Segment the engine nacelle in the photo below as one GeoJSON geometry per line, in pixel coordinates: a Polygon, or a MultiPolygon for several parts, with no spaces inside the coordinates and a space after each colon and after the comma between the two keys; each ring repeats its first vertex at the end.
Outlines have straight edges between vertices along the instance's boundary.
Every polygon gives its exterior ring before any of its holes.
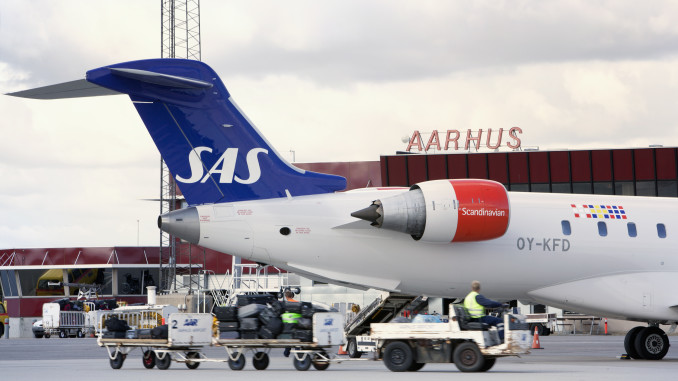
{"type": "Polygon", "coordinates": [[[368,208],[352,213],[352,216],[372,222],[372,226],[398,231],[409,234],[416,240],[431,242],[456,242],[489,240],[500,237],[507,231],[509,223],[509,206],[508,195],[503,185],[492,180],[466,179],[438,180],[423,182],[412,186],[409,191],[398,195],[375,201],[368,208]]]}

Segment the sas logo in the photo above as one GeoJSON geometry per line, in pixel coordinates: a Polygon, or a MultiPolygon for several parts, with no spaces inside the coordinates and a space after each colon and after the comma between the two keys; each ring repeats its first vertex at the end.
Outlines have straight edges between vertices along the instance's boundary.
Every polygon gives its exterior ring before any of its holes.
{"type": "Polygon", "coordinates": [[[185,319],[184,326],[197,326],[198,320],[199,319],[185,319]]]}
{"type": "Polygon", "coordinates": [[[333,324],[333,320],[335,319],[327,317],[329,318],[325,318],[324,323],[325,326],[332,326],[333,324]]]}
{"type": "Polygon", "coordinates": [[[623,206],[618,205],[597,205],[589,204],[579,205],[571,204],[575,218],[600,219],[611,219],[624,220],[628,218],[623,206]]]}
{"type": "Polygon", "coordinates": [[[258,181],[261,176],[261,169],[259,164],[258,153],[268,154],[268,150],[261,148],[254,148],[249,151],[246,156],[246,161],[249,172],[249,178],[242,179],[234,174],[238,152],[239,148],[228,148],[205,175],[204,170],[204,166],[200,157],[203,152],[212,153],[212,149],[208,147],[196,147],[188,154],[188,159],[191,172],[190,177],[185,178],[180,175],[176,175],[176,181],[184,183],[204,183],[213,175],[218,176],[219,183],[231,183],[234,181],[241,184],[252,184],[258,181]]]}

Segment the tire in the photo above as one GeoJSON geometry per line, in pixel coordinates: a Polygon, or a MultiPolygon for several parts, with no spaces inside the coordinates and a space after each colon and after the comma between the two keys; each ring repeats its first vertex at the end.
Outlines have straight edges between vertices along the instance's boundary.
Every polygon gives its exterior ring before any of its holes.
{"type": "Polygon", "coordinates": [[[165,353],[163,358],[162,359],[158,356],[156,355],[155,363],[157,368],[163,370],[165,370],[169,368],[171,364],[171,357],[169,353],[165,353]]]}
{"type": "Polygon", "coordinates": [[[327,370],[330,365],[329,361],[325,360],[329,357],[326,352],[321,352],[322,356],[321,355],[317,353],[313,355],[312,363],[313,367],[317,370],[322,371],[327,370]]]}
{"type": "Polygon", "coordinates": [[[418,371],[424,367],[426,363],[421,363],[413,362],[411,366],[409,367],[407,371],[412,372],[418,371]]]}
{"type": "Polygon", "coordinates": [[[233,360],[229,357],[228,364],[230,369],[238,371],[243,369],[245,366],[246,361],[245,356],[243,353],[239,353],[238,357],[237,355],[237,360],[233,360]]]}
{"type": "Polygon", "coordinates": [[[47,339],[48,339],[52,336],[48,333],[47,333],[43,336],[47,339]]]}
{"type": "Polygon", "coordinates": [[[78,330],[76,335],[78,339],[79,338],[84,338],[85,336],[84,332],[80,330],[78,330]]]}
{"type": "Polygon", "coordinates": [[[628,331],[625,337],[624,342],[624,346],[626,353],[630,358],[635,359],[641,359],[641,358],[635,348],[635,341],[637,336],[639,332],[645,328],[641,326],[637,326],[628,331]]]}
{"type": "Polygon", "coordinates": [[[0,323],[0,337],[1,339],[4,335],[5,328],[3,323],[0,323]]]}
{"type": "Polygon", "coordinates": [[[411,346],[405,342],[399,341],[395,341],[386,345],[384,352],[383,359],[385,366],[390,370],[394,372],[403,372],[408,370],[414,362],[414,357],[411,346]]]}
{"type": "Polygon", "coordinates": [[[43,334],[35,333],[34,332],[34,337],[37,339],[39,339],[43,337],[44,336],[43,334]]]}
{"type": "Polygon", "coordinates": [[[493,367],[496,362],[496,358],[485,358],[485,362],[483,366],[480,370],[482,372],[484,372],[488,371],[493,367]]]}
{"type": "Polygon", "coordinates": [[[454,349],[453,356],[453,361],[458,369],[463,372],[479,372],[483,367],[486,360],[475,343],[466,341],[460,344],[454,349]]]}
{"type": "Polygon", "coordinates": [[[120,369],[122,366],[126,357],[126,355],[119,352],[116,352],[115,356],[111,359],[109,359],[109,362],[112,369],[120,369]]]}
{"type": "Polygon", "coordinates": [[[186,355],[187,360],[185,364],[186,364],[187,368],[192,369],[196,369],[200,366],[200,362],[194,361],[190,361],[187,359],[199,359],[201,355],[197,352],[188,352],[186,355]]]}
{"type": "Polygon", "coordinates": [[[641,358],[648,360],[661,360],[667,353],[670,345],[668,337],[664,331],[657,327],[647,327],[638,332],[635,341],[635,350],[641,358]]]}
{"type": "Polygon", "coordinates": [[[68,336],[67,332],[64,330],[60,330],[59,333],[59,337],[62,338],[67,338],[68,336]]]}
{"type": "Polygon", "coordinates": [[[312,363],[310,355],[305,355],[302,360],[297,359],[296,355],[295,355],[293,360],[293,364],[295,368],[299,371],[305,371],[309,369],[312,363]]]}
{"type": "Polygon", "coordinates": [[[253,357],[252,362],[253,365],[255,369],[260,370],[264,370],[268,367],[270,363],[270,359],[267,353],[263,352],[256,352],[253,357]]]}
{"type": "Polygon", "coordinates": [[[147,350],[143,352],[142,359],[143,366],[147,369],[152,369],[156,364],[156,356],[154,351],[150,350],[147,350]]]}
{"type": "Polygon", "coordinates": [[[356,338],[350,338],[347,344],[347,350],[349,358],[360,358],[363,354],[363,352],[358,351],[357,348],[357,342],[356,338]]]}

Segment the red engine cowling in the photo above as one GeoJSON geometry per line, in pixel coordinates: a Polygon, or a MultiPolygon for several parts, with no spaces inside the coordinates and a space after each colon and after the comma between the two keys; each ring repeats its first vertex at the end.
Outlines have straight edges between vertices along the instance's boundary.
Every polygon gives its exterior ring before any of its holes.
{"type": "Polygon", "coordinates": [[[369,207],[351,214],[356,217],[371,221],[373,226],[409,233],[414,239],[429,242],[460,242],[489,240],[500,237],[507,231],[509,223],[509,206],[508,195],[503,185],[494,181],[473,179],[459,179],[457,180],[436,180],[419,183],[411,187],[409,191],[404,193],[381,200],[377,200],[369,207]]]}

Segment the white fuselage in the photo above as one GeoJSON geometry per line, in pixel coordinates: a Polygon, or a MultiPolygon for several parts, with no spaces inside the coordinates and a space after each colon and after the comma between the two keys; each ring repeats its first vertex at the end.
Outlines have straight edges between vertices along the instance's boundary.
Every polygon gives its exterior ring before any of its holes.
{"type": "Polygon", "coordinates": [[[200,219],[200,245],[251,260],[281,267],[300,274],[336,282],[427,296],[464,297],[473,279],[481,280],[484,294],[494,298],[531,300],[572,310],[610,317],[649,321],[678,321],[678,296],[672,291],[678,288],[678,255],[674,249],[678,236],[678,199],[663,198],[509,192],[510,220],[508,230],[501,238],[479,242],[429,243],[415,240],[407,234],[374,227],[368,222],[351,217],[350,213],[368,205],[374,200],[408,190],[401,189],[369,189],[330,194],[197,206],[200,219]],[[622,206],[627,219],[598,219],[574,216],[582,204],[622,206]],[[636,224],[637,237],[629,237],[628,222],[636,224]],[[598,221],[606,222],[607,236],[600,236],[598,221]],[[657,223],[665,224],[666,238],[659,238],[657,223]],[[561,221],[570,221],[571,234],[564,233],[561,221]]]}

